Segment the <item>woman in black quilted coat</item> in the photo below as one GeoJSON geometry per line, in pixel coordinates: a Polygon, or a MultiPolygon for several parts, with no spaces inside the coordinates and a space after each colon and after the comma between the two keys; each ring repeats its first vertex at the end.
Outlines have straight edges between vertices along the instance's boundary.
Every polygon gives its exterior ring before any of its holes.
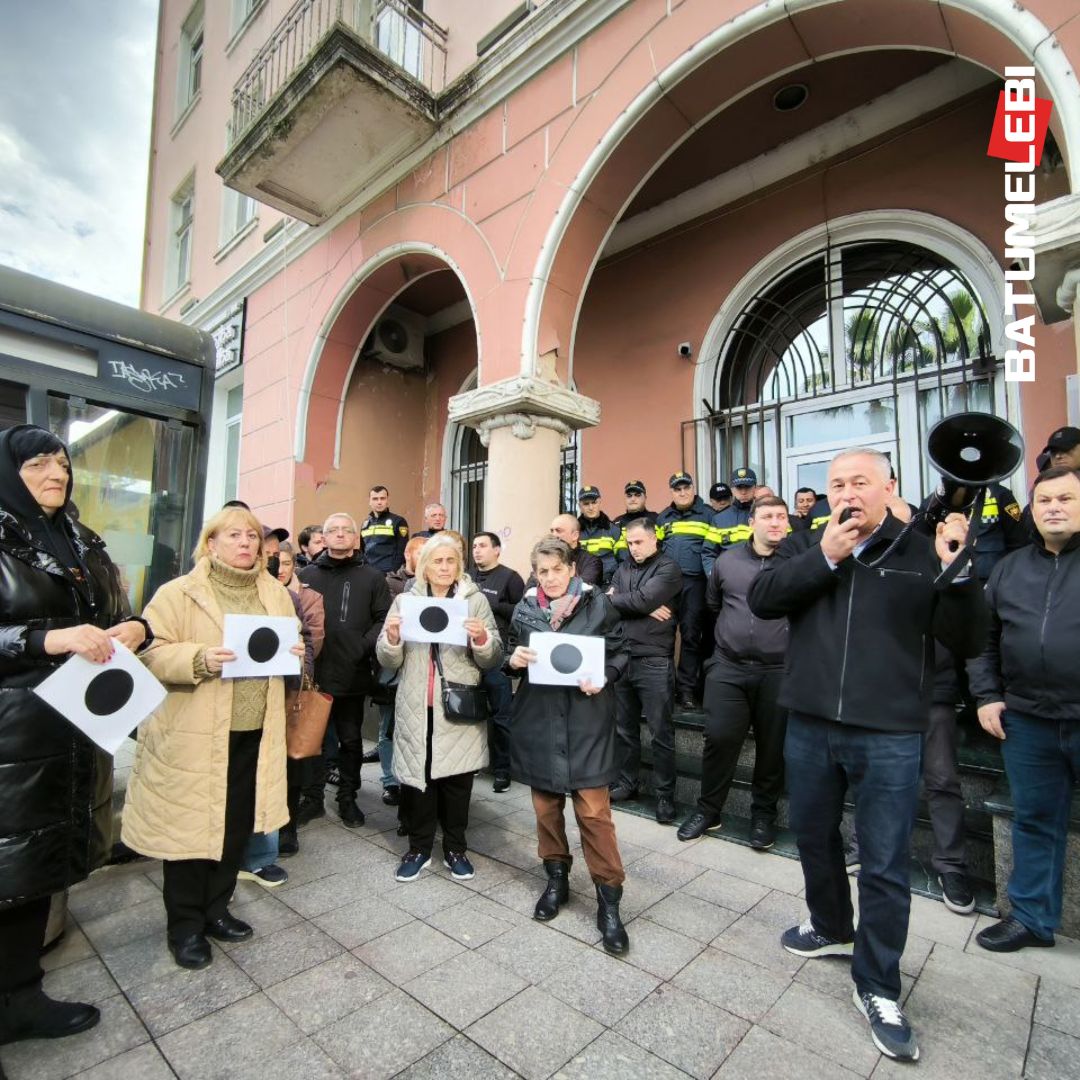
{"type": "Polygon", "coordinates": [[[51,896],[86,878],[105,859],[111,840],[111,759],[31,691],[74,652],[94,662],[107,662],[116,639],[134,650],[145,645],[147,624],[131,617],[118,575],[100,538],[68,514],[73,477],[67,448],[55,435],[35,426],[21,425],[0,432],[0,1043],[72,1034],[96,1025],[100,1013],[91,1005],[54,1002],[43,993],[40,960],[51,896]]]}

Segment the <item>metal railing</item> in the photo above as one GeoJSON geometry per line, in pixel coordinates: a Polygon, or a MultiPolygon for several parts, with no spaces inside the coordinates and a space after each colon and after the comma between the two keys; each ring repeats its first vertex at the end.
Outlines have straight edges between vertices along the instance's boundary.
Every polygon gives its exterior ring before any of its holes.
{"type": "Polygon", "coordinates": [[[235,143],[257,120],[268,104],[336,26],[343,26],[374,45],[392,61],[435,94],[443,88],[446,72],[446,30],[404,0],[297,0],[238,80],[232,95],[232,114],[229,126],[229,145],[235,143]]]}

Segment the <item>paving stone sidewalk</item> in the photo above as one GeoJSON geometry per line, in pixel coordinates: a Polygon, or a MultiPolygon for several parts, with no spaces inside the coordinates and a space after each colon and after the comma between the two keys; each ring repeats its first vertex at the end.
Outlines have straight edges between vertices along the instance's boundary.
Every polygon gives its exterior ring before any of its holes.
{"type": "MultiPolygon", "coordinates": [[[[528,791],[516,785],[501,796],[480,776],[474,794],[470,840],[477,872],[474,881],[456,884],[436,860],[415,884],[397,884],[392,874],[404,845],[374,783],[366,782],[360,798],[368,824],[351,832],[331,818],[301,829],[301,853],[285,862],[291,880],[276,890],[241,882],[231,910],[256,928],[253,941],[215,950],[214,964],[200,973],[176,969],[165,947],[160,863],[144,862],[105,869],[71,892],[68,932],[47,960],[46,989],[55,996],[98,1002],[104,1016],[97,1029],[71,1039],[0,1047],[9,1080],[166,1080],[320,1080],[339,1077],[474,1080],[559,1077],[568,1080],[751,1080],[885,1078],[916,1074],[878,1055],[853,1004],[848,964],[842,960],[802,961],[779,948],[779,932],[805,917],[799,864],[710,837],[680,845],[672,828],[617,813],[616,826],[628,874],[623,908],[632,944],[626,960],[610,958],[598,944],[594,897],[579,849],[571,877],[572,901],[553,923],[541,925],[529,917],[542,885],[528,791]]],[[[1057,948],[994,958],[973,943],[986,918],[958,917],[936,902],[916,897],[903,969],[906,1007],[922,1043],[921,1079],[1080,1078],[1080,943],[1060,938],[1057,948]]]]}

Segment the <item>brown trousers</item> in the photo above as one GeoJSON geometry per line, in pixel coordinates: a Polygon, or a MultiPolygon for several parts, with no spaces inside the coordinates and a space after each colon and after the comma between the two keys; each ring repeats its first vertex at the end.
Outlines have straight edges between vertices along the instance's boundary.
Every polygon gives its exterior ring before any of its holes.
{"type": "MultiPolygon", "coordinates": [[[[573,806],[580,833],[585,860],[594,883],[612,886],[621,885],[625,878],[611,813],[608,787],[577,790],[572,793],[573,806]]],[[[532,799],[537,822],[538,846],[541,860],[572,862],[565,828],[564,809],[567,795],[547,792],[532,788],[532,799]]]]}

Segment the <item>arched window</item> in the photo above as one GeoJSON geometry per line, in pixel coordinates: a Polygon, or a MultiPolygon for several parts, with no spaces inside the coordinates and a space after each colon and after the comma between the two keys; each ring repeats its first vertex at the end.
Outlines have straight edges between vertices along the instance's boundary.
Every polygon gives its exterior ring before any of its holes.
{"type": "Polygon", "coordinates": [[[985,310],[972,285],[954,265],[926,248],[908,242],[872,240],[825,247],[785,270],[754,295],[734,320],[721,345],[708,423],[715,476],[724,477],[740,465],[755,468],[759,480],[790,496],[801,485],[823,490],[828,461],[840,449],[864,444],[883,450],[893,461],[904,496],[917,502],[937,481],[922,452],[928,429],[942,416],[966,409],[1004,413],[1004,394],[993,378],[996,366],[985,310]]]}

